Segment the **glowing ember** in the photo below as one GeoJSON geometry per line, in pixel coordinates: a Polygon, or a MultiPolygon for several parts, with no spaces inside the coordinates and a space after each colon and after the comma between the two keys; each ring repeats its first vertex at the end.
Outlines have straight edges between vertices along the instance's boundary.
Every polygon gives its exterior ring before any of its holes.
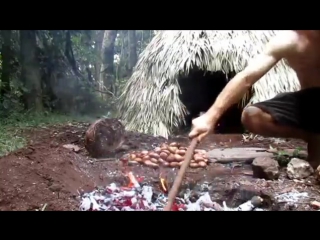
{"type": "Polygon", "coordinates": [[[168,193],[168,185],[166,179],[162,178],[160,178],[160,188],[164,193],[168,193]]]}
{"type": "Polygon", "coordinates": [[[137,179],[135,178],[132,172],[129,172],[127,175],[130,181],[128,187],[135,188],[140,188],[140,186],[137,179]]]}

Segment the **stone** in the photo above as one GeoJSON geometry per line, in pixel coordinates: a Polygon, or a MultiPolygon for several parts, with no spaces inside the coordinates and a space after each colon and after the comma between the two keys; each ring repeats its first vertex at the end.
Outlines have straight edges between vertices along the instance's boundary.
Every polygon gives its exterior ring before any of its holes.
{"type": "Polygon", "coordinates": [[[272,157],[274,153],[271,153],[267,152],[267,149],[261,148],[218,148],[207,152],[207,155],[210,161],[211,162],[224,163],[224,164],[228,163],[237,162],[252,163],[253,160],[258,157],[272,157]]]}
{"type": "Polygon", "coordinates": [[[117,119],[113,118],[106,118],[104,119],[100,119],[91,124],[85,134],[85,148],[89,153],[91,157],[98,158],[102,158],[109,157],[113,153],[120,147],[121,147],[124,141],[125,137],[125,128],[121,122],[117,119]]]}
{"type": "Polygon", "coordinates": [[[287,175],[289,179],[303,179],[309,177],[314,171],[312,167],[307,161],[298,158],[294,158],[288,163],[287,168],[287,175]]]}
{"type": "Polygon", "coordinates": [[[320,181],[320,165],[319,165],[316,170],[315,172],[315,176],[318,181],[320,181]]]}
{"type": "Polygon", "coordinates": [[[72,150],[77,153],[78,152],[80,151],[80,147],[76,145],[72,144],[67,144],[63,145],[64,148],[72,150]]]}
{"type": "Polygon", "coordinates": [[[277,161],[269,157],[258,157],[254,159],[252,163],[253,177],[258,178],[263,178],[269,180],[274,180],[279,178],[280,173],[280,169],[279,165],[277,161]]]}

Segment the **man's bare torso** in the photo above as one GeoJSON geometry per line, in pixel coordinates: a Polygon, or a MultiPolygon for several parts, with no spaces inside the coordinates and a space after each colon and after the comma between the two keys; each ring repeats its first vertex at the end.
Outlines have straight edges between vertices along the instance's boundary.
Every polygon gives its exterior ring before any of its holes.
{"type": "Polygon", "coordinates": [[[316,30],[312,30],[296,31],[290,30],[292,31],[285,31],[282,36],[282,41],[288,46],[282,53],[284,58],[293,69],[296,73],[301,85],[302,89],[313,87],[320,87],[320,31],[316,30]]]}

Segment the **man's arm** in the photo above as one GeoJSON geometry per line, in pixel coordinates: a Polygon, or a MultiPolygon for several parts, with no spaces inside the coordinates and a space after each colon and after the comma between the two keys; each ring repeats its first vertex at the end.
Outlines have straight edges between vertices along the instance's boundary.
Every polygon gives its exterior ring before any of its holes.
{"type": "Polygon", "coordinates": [[[252,86],[256,82],[263,76],[285,56],[287,51],[292,48],[292,36],[288,35],[289,34],[283,35],[276,37],[268,43],[264,52],[251,61],[245,69],[241,72],[236,75],[226,86],[222,91],[211,108],[207,112],[210,118],[212,118],[213,122],[217,122],[226,110],[230,108],[233,104],[238,103],[245,94],[252,86]]]}

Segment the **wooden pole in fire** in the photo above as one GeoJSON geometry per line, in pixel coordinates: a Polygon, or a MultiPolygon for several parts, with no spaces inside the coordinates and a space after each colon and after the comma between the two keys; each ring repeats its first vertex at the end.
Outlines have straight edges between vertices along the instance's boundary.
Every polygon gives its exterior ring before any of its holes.
{"type": "Polygon", "coordinates": [[[172,187],[168,195],[168,201],[165,207],[164,206],[164,211],[171,211],[172,207],[173,204],[177,195],[182,182],[185,175],[187,169],[190,163],[195,149],[198,143],[197,138],[194,138],[191,142],[191,143],[188,149],[187,150],[185,157],[185,159],[176,177],[172,187]]]}

